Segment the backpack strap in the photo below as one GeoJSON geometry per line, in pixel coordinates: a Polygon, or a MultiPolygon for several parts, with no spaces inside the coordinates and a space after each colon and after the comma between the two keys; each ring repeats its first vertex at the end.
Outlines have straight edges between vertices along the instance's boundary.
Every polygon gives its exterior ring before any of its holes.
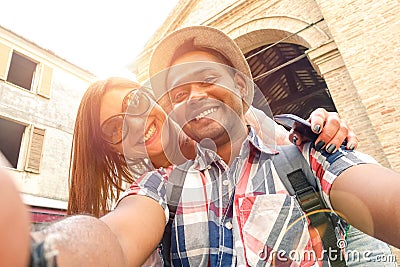
{"type": "Polygon", "coordinates": [[[193,160],[189,160],[183,164],[175,167],[172,171],[169,177],[168,181],[166,185],[166,193],[167,203],[169,211],[169,219],[164,231],[163,237],[161,243],[162,248],[163,266],[167,267],[171,267],[171,259],[170,255],[171,241],[171,230],[172,226],[182,193],[183,187],[187,172],[193,164],[193,160]]]}
{"type": "Polygon", "coordinates": [[[321,237],[324,249],[330,248],[329,254],[331,266],[336,267],[343,267],[347,266],[344,258],[341,254],[341,250],[338,245],[335,228],[335,219],[332,219],[332,212],[321,211],[328,209],[322,198],[320,190],[316,183],[317,179],[313,173],[309,165],[296,146],[291,145],[289,146],[281,146],[276,149],[280,152],[274,157],[273,161],[279,176],[291,195],[295,195],[302,209],[309,219],[310,223],[318,232],[321,237]]]}
{"type": "Polygon", "coordinates": [[[296,170],[301,169],[305,176],[308,183],[314,188],[318,188],[316,177],[314,175],[310,166],[301,153],[298,147],[294,145],[287,145],[285,146],[277,146],[276,149],[279,153],[275,155],[272,159],[276,170],[284,185],[288,191],[290,195],[295,195],[294,189],[292,185],[288,179],[282,179],[282,177],[287,177],[287,174],[291,173],[296,170]]]}

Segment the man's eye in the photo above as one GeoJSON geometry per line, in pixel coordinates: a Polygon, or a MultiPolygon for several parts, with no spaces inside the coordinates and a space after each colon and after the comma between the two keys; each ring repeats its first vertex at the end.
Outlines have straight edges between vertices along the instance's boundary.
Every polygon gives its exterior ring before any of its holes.
{"type": "Polygon", "coordinates": [[[217,80],[218,77],[214,76],[209,76],[205,78],[202,83],[205,84],[214,84],[217,80]]]}
{"type": "Polygon", "coordinates": [[[186,98],[187,94],[187,92],[183,91],[179,92],[177,92],[173,97],[173,99],[172,99],[174,103],[177,103],[182,101],[186,98]]]}

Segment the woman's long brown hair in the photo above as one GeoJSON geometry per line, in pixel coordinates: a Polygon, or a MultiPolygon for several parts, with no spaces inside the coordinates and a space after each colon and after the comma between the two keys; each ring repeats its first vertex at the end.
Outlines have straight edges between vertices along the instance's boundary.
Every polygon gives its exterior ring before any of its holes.
{"type": "Polygon", "coordinates": [[[78,111],[76,119],[73,137],[69,181],[70,188],[67,214],[90,214],[98,217],[107,213],[110,209],[110,200],[116,200],[122,188],[123,182],[131,183],[134,178],[126,163],[124,156],[111,149],[110,145],[103,141],[101,137],[100,120],[100,106],[103,95],[109,90],[117,88],[139,88],[140,85],[128,79],[116,77],[112,77],[105,80],[95,82],[89,86],[81,101],[78,111]]]}

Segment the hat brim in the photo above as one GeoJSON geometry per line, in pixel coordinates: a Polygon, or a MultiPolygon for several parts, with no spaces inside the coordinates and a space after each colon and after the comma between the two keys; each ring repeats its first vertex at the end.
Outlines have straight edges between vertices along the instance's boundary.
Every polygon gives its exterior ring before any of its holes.
{"type": "MultiPolygon", "coordinates": [[[[220,53],[230,60],[236,70],[240,72],[244,75],[246,80],[252,81],[252,77],[250,68],[242,52],[237,44],[227,35],[218,29],[206,26],[190,26],[174,31],[159,42],[153,51],[150,60],[149,69],[150,79],[165,70],[169,68],[174,55],[177,49],[187,42],[193,40],[193,46],[203,47],[218,51],[220,53]]],[[[253,99],[254,91],[252,82],[247,91],[247,95],[244,96],[246,103],[251,104],[253,99]]],[[[157,98],[159,97],[156,92],[153,87],[157,98]]],[[[158,83],[156,86],[160,86],[158,83]]]]}

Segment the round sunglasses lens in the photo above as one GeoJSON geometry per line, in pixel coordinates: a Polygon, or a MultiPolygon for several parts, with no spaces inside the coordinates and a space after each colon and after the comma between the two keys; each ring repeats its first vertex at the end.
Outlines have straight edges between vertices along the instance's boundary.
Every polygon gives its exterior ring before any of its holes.
{"type": "Polygon", "coordinates": [[[134,115],[140,115],[146,112],[148,109],[150,105],[150,101],[148,97],[145,93],[135,90],[128,94],[124,100],[123,105],[124,110],[128,113],[134,115]]]}
{"type": "Polygon", "coordinates": [[[124,120],[123,116],[118,116],[111,118],[105,122],[102,126],[102,133],[103,139],[113,144],[115,144],[121,141],[122,140],[123,130],[123,126],[124,120]]]}

